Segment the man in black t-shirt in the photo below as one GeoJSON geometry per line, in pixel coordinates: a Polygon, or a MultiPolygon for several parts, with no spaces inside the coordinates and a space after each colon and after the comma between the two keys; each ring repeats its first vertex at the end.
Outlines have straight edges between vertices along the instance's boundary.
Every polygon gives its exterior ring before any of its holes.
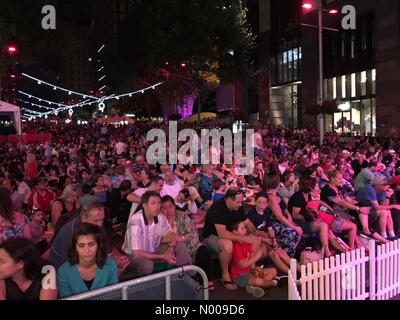
{"type": "MultiPolygon", "coordinates": [[[[241,190],[236,188],[230,188],[225,194],[224,198],[214,203],[208,211],[206,217],[203,233],[204,237],[204,242],[214,253],[218,254],[222,272],[222,278],[226,289],[233,290],[237,289],[230,276],[229,267],[232,255],[233,242],[243,242],[252,245],[254,252],[261,246],[266,246],[261,237],[253,236],[256,230],[254,226],[246,216],[243,206],[243,202],[244,196],[241,190]],[[247,230],[250,234],[245,236],[234,233],[228,230],[237,222],[244,222],[247,230]]],[[[263,252],[267,253],[266,247],[263,252]]]]}

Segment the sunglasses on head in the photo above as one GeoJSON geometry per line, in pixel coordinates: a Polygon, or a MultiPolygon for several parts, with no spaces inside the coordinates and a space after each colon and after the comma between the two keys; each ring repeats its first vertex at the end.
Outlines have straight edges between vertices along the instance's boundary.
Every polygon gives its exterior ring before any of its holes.
{"type": "Polygon", "coordinates": [[[231,197],[241,194],[243,195],[245,193],[240,189],[236,189],[238,190],[230,190],[226,193],[226,197],[231,197]]]}

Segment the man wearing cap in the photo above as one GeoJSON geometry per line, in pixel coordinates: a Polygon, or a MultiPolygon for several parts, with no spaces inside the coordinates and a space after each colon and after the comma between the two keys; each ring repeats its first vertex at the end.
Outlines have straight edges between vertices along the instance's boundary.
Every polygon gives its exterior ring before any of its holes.
{"type": "Polygon", "coordinates": [[[355,180],[355,189],[357,192],[362,189],[370,185],[372,179],[376,176],[377,168],[377,162],[372,161],[368,163],[368,167],[362,170],[357,176],[355,180]]]}
{"type": "Polygon", "coordinates": [[[371,181],[371,185],[364,188],[359,191],[356,197],[360,204],[364,207],[370,207],[370,218],[374,218],[378,217],[380,233],[382,237],[388,240],[392,240],[396,239],[394,231],[393,220],[391,214],[391,209],[400,209],[400,205],[390,205],[389,203],[390,199],[393,194],[393,190],[389,187],[389,183],[385,176],[376,176],[371,181]]]}
{"type": "Polygon", "coordinates": [[[383,172],[384,176],[389,180],[390,180],[395,177],[395,171],[396,163],[394,159],[391,159],[391,160],[383,164],[387,165],[386,166],[383,172]]]}

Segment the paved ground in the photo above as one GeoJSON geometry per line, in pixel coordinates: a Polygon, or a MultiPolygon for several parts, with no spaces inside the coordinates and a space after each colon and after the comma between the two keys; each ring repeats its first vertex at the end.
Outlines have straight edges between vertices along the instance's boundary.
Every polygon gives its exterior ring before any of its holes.
{"type": "Polygon", "coordinates": [[[287,284],[282,284],[275,288],[265,289],[266,293],[264,297],[260,299],[256,299],[254,298],[243,290],[233,291],[228,290],[222,287],[221,283],[217,283],[215,292],[210,292],[210,300],[273,300],[288,300],[288,289],[287,284]]]}

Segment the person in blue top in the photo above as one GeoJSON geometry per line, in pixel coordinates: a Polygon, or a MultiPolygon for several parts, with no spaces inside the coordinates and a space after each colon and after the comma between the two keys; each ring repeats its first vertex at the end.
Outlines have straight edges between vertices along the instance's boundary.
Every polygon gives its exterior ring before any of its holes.
{"type": "Polygon", "coordinates": [[[400,205],[390,205],[389,203],[390,199],[393,194],[393,191],[390,187],[387,178],[383,176],[376,176],[371,181],[371,185],[365,187],[357,193],[356,197],[359,202],[361,207],[370,207],[370,217],[374,220],[378,219],[380,232],[382,237],[381,242],[385,243],[389,240],[396,240],[397,238],[395,235],[393,221],[390,209],[400,209],[400,205]]]}
{"type": "Polygon", "coordinates": [[[291,258],[288,255],[286,251],[282,249],[279,242],[276,238],[275,232],[273,228],[275,222],[272,217],[272,212],[268,208],[268,196],[265,192],[261,192],[256,195],[256,206],[251,209],[247,214],[247,218],[251,221],[256,229],[254,235],[263,237],[267,238],[271,242],[267,246],[268,253],[270,258],[278,269],[288,275],[291,258]]]}
{"type": "Polygon", "coordinates": [[[61,298],[72,296],[92,290],[97,289],[118,283],[117,266],[113,259],[107,256],[107,250],[105,242],[102,238],[102,232],[98,226],[82,222],[74,235],[71,246],[68,253],[68,261],[61,266],[58,271],[58,284],[59,294],[61,298]]]}

